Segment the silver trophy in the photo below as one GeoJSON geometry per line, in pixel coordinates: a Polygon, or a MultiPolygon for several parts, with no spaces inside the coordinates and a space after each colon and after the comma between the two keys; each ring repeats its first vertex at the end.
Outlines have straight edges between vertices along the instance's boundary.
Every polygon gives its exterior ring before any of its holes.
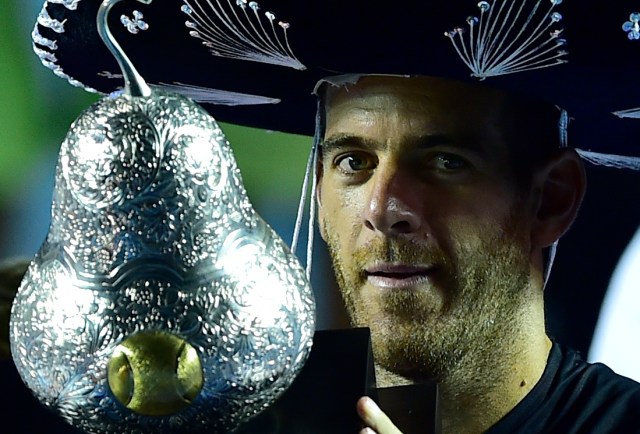
{"type": "Polygon", "coordinates": [[[28,269],[13,305],[10,330],[12,355],[21,378],[39,401],[71,424],[89,433],[228,433],[270,406],[287,390],[309,357],[315,326],[315,307],[312,291],[304,270],[288,247],[251,207],[228,141],[214,119],[197,104],[182,95],[148,87],[110,33],[106,22],[110,8],[121,0],[104,0],[97,15],[100,35],[120,64],[126,83],[123,95],[104,98],[86,110],[72,125],[59,153],[49,233],[28,269]]]}

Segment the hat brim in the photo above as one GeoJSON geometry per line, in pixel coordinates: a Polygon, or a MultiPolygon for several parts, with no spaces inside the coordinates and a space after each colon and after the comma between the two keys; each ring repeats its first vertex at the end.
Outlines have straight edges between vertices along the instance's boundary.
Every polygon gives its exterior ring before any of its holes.
{"type": "MultiPolygon", "coordinates": [[[[307,69],[301,70],[256,62],[214,56],[202,41],[189,35],[182,0],[156,0],[147,6],[131,0],[116,4],[111,15],[111,30],[143,77],[151,84],[185,84],[276,99],[279,103],[239,105],[202,104],[219,120],[237,124],[312,136],[315,125],[316,99],[312,92],[317,81],[328,76],[346,73],[420,75],[429,75],[476,83],[543,100],[566,109],[571,117],[569,141],[572,146],[610,153],[637,155],[640,120],[619,118],[613,112],[640,107],[640,89],[638,75],[640,64],[640,41],[629,40],[622,26],[637,5],[629,0],[619,0],[605,6],[600,2],[566,0],[555,8],[564,16],[559,25],[567,42],[567,63],[540,69],[481,79],[473,77],[444,33],[465,23],[467,16],[478,13],[477,2],[463,0],[402,2],[394,4],[354,0],[345,2],[338,0],[265,0],[260,3],[261,11],[273,10],[276,15],[291,24],[287,34],[292,51],[307,69]],[[133,35],[117,21],[121,15],[131,16],[134,9],[141,11],[150,28],[133,35]]],[[[95,18],[99,2],[92,0],[77,0],[73,10],[58,3],[45,3],[44,8],[50,17],[64,23],[64,32],[58,34],[40,23],[35,26],[41,36],[56,41],[57,49],[51,50],[38,44],[34,45],[55,55],[55,61],[48,64],[85,87],[107,94],[123,86],[122,79],[108,77],[119,72],[117,63],[97,35],[95,18]]],[[[217,4],[232,8],[236,1],[221,1],[217,4]]],[[[542,0],[539,8],[548,8],[548,0],[542,0]]],[[[531,7],[539,2],[527,0],[531,7]]]]}

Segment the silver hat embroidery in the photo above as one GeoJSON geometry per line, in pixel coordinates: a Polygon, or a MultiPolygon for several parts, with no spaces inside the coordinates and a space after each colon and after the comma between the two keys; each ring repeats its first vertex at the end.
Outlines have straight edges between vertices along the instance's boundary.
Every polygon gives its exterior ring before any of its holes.
{"type": "Polygon", "coordinates": [[[490,77],[552,66],[564,63],[567,52],[563,48],[566,42],[562,37],[562,29],[557,28],[557,24],[562,20],[562,15],[554,10],[563,0],[545,0],[525,1],[492,0],[478,2],[479,16],[468,16],[466,27],[457,27],[445,34],[451,41],[457,53],[471,71],[473,76],[483,79],[490,77]],[[549,6],[545,11],[541,11],[543,1],[549,1],[549,6]]]}

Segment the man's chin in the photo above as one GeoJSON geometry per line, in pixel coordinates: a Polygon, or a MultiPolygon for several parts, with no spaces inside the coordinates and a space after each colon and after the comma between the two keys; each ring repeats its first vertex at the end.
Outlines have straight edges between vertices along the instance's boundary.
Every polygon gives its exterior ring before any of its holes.
{"type": "Polygon", "coordinates": [[[395,334],[390,329],[387,333],[383,333],[373,337],[372,342],[375,364],[389,373],[413,382],[434,378],[435,373],[428,368],[429,354],[425,353],[425,348],[421,345],[416,345],[416,341],[411,342],[406,339],[412,339],[407,336],[389,336],[395,334]]]}

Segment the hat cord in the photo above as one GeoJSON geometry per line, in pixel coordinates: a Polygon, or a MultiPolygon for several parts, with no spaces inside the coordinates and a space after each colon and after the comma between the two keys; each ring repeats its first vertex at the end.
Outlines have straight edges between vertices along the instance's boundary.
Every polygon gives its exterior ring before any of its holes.
{"type": "Polygon", "coordinates": [[[311,280],[312,255],[313,251],[316,209],[316,193],[318,180],[317,177],[317,169],[319,161],[319,152],[321,139],[324,135],[324,124],[322,102],[318,100],[315,123],[316,124],[312,147],[307,161],[299,203],[295,223],[291,246],[291,251],[295,254],[297,249],[300,232],[304,215],[307,196],[309,196],[309,215],[307,241],[306,264],[306,275],[308,280],[311,280]],[[311,185],[309,189],[309,181],[311,178],[311,185]]]}

